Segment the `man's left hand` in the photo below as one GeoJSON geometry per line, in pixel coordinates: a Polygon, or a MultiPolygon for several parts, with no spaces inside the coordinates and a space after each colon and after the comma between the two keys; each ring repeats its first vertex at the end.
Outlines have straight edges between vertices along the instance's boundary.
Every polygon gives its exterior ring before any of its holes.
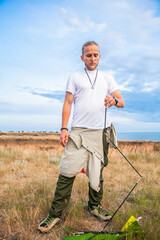
{"type": "Polygon", "coordinates": [[[116,104],[114,103],[116,103],[114,98],[110,95],[108,96],[104,99],[104,104],[106,108],[108,108],[114,105],[116,104]]]}

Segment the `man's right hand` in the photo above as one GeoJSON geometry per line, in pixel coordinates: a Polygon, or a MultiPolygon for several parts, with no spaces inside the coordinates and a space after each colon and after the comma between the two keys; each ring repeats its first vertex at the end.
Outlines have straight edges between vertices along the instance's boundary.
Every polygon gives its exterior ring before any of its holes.
{"type": "Polygon", "coordinates": [[[69,134],[67,130],[66,129],[62,129],[60,137],[60,144],[64,147],[65,147],[67,142],[68,142],[68,138],[69,134]]]}

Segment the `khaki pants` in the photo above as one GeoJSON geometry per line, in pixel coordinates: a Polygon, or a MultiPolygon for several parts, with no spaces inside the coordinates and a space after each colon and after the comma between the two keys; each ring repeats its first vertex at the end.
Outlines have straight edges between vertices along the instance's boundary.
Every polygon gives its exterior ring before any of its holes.
{"type": "MultiPolygon", "coordinates": [[[[57,186],[55,192],[54,198],[49,212],[50,216],[55,217],[59,217],[61,216],[63,211],[67,206],[69,202],[71,195],[72,188],[74,180],[75,180],[75,176],[70,178],[68,177],[66,177],[60,174],[57,182],[57,186]]],[[[89,197],[88,206],[96,205],[100,205],[103,195],[103,168],[101,169],[100,180],[100,191],[98,192],[91,188],[89,183],[89,197]]],[[[103,140],[104,158],[104,165],[105,167],[108,163],[108,151],[109,145],[106,141],[104,137],[103,136],[103,140]]]]}

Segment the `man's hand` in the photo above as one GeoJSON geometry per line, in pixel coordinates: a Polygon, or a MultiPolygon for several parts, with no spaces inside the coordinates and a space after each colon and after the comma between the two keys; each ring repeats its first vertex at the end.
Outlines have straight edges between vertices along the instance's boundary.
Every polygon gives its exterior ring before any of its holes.
{"type": "Polygon", "coordinates": [[[64,147],[65,147],[67,142],[68,142],[68,138],[69,134],[67,130],[66,129],[62,129],[60,137],[60,144],[64,147]]]}
{"type": "Polygon", "coordinates": [[[116,104],[114,103],[116,103],[114,98],[110,95],[108,96],[104,99],[104,104],[106,108],[108,108],[114,105],[116,104]]]}
{"type": "Polygon", "coordinates": [[[119,91],[120,90],[115,90],[115,91],[110,94],[112,95],[107,96],[104,100],[104,104],[106,108],[108,108],[114,105],[119,108],[123,108],[125,105],[125,103],[121,94],[119,91]],[[115,97],[118,101],[117,105],[116,102],[115,97]]]}

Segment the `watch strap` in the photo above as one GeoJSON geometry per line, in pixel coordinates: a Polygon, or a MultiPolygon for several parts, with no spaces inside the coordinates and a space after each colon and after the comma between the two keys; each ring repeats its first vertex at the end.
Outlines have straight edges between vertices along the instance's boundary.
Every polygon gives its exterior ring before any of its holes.
{"type": "Polygon", "coordinates": [[[115,100],[115,107],[118,103],[118,102],[117,98],[113,97],[115,100]]]}

